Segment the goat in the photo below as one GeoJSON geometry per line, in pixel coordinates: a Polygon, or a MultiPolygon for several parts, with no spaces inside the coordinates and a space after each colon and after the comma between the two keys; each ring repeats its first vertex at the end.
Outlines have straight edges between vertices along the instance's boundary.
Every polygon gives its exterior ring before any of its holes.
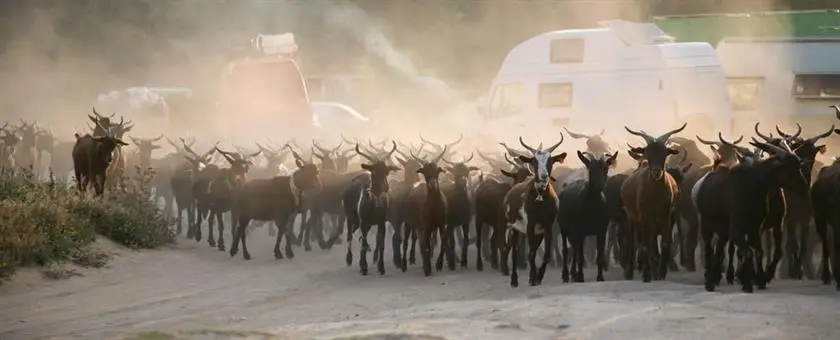
{"type": "MultiPolygon", "coordinates": [[[[112,161],[113,153],[114,149],[121,145],[129,145],[120,139],[112,135],[110,131],[103,128],[104,136],[92,136],[88,134],[81,136],[77,133],[75,134],[76,142],[72,152],[75,174],[77,181],[77,186],[81,193],[86,192],[86,188],[92,183],[94,188],[96,197],[102,197],[105,186],[107,173],[106,172],[112,161]]],[[[97,121],[97,127],[102,128],[100,124],[97,121]]]]}
{"type": "MultiPolygon", "coordinates": [[[[700,233],[698,215],[690,195],[680,195],[679,214],[686,223],[686,227],[680,229],[681,236],[680,241],[680,264],[690,272],[696,271],[696,262],[695,255],[698,244],[700,233]]],[[[672,138],[685,150],[688,157],[687,161],[695,165],[692,169],[685,173],[684,179],[680,186],[680,191],[689,193],[700,178],[711,171],[713,166],[712,161],[701,152],[693,141],[682,142],[682,138],[672,138]]],[[[736,149],[730,146],[738,144],[743,140],[743,136],[728,144],[712,140],[706,140],[698,136],[694,137],[701,143],[715,148],[715,152],[719,157],[719,162],[726,166],[734,166],[737,162],[736,149]]]]}
{"type": "Polygon", "coordinates": [[[655,273],[656,279],[664,279],[667,271],[667,263],[670,258],[671,234],[679,189],[671,175],[663,168],[668,155],[678,154],[677,150],[669,148],[666,144],[671,136],[685,129],[687,122],[680,127],[655,138],[644,132],[635,131],[625,127],[629,133],[644,138],[646,146],[631,149],[632,153],[643,154],[647,163],[631,173],[621,187],[621,197],[627,217],[627,232],[623,234],[627,239],[623,244],[627,251],[623,257],[625,279],[632,280],[635,255],[635,240],[640,240],[639,255],[642,267],[643,282],[650,282],[652,277],[651,267],[654,261],[659,260],[655,273]],[[662,236],[661,251],[657,245],[657,236],[662,236]]]}
{"type": "MultiPolygon", "coordinates": [[[[815,276],[812,262],[813,254],[809,251],[814,249],[809,246],[812,231],[810,227],[813,213],[809,195],[801,196],[785,192],[786,213],[783,220],[783,228],[786,233],[786,241],[785,250],[789,277],[800,280],[804,277],[812,280],[815,276]]],[[[831,135],[836,127],[832,125],[826,132],[807,138],[798,138],[786,134],[776,127],[777,132],[787,141],[801,160],[801,171],[810,184],[817,154],[824,154],[827,150],[826,145],[817,145],[818,141],[831,135]]]]}
{"type": "MultiPolygon", "coordinates": [[[[820,170],[813,185],[811,192],[811,199],[813,203],[813,213],[816,231],[822,243],[821,277],[823,284],[830,284],[833,276],[837,290],[840,291],[840,212],[837,208],[838,197],[840,197],[840,158],[835,158],[834,162],[820,170]],[[832,239],[828,239],[830,224],[832,239]]],[[[840,130],[835,130],[839,135],[840,130]]]]}
{"type": "MultiPolygon", "coordinates": [[[[467,165],[475,155],[471,153],[469,157],[460,162],[454,163],[442,158],[440,160],[447,164],[443,169],[454,176],[454,182],[450,185],[446,185],[443,189],[446,195],[447,207],[448,211],[447,216],[447,224],[450,229],[461,225],[463,237],[461,241],[461,268],[467,268],[467,254],[469,242],[469,227],[473,217],[473,209],[469,184],[469,177],[472,172],[480,170],[476,167],[467,165]]],[[[484,269],[481,260],[481,238],[477,236],[476,246],[477,250],[476,269],[480,271],[484,269]]],[[[476,228],[476,235],[480,235],[479,230],[476,228]]]]}
{"type": "Polygon", "coordinates": [[[254,179],[234,190],[233,201],[231,207],[233,239],[229,253],[231,257],[237,255],[239,246],[241,242],[244,260],[250,260],[251,256],[247,248],[246,237],[246,229],[250,221],[272,221],[278,230],[274,248],[275,259],[283,259],[283,255],[280,249],[280,244],[284,235],[287,237],[285,250],[288,258],[292,258],[293,254],[288,236],[290,234],[287,229],[293,216],[298,212],[301,198],[311,192],[319,190],[321,185],[318,168],[313,164],[304,160],[294,151],[295,163],[297,168],[290,176],[277,176],[267,179],[254,179]]]}
{"type": "MultiPolygon", "coordinates": [[[[252,158],[257,157],[261,151],[257,151],[249,155],[243,156],[237,153],[226,152],[216,147],[215,151],[222,155],[229,164],[229,167],[220,169],[210,181],[208,187],[208,197],[207,202],[210,213],[208,217],[208,244],[212,247],[216,246],[219,251],[225,251],[225,245],[223,233],[224,229],[222,214],[231,210],[233,204],[235,191],[244,185],[249,168],[252,164],[252,158]],[[214,242],[213,234],[214,218],[218,224],[218,243],[214,242]]],[[[232,227],[231,231],[232,239],[235,231],[232,227]]]]}
{"type": "MultiPolygon", "coordinates": [[[[760,266],[763,253],[760,236],[768,215],[768,200],[778,188],[784,189],[799,194],[806,194],[808,190],[808,183],[800,171],[800,159],[789,147],[785,141],[781,142],[782,147],[767,143],[763,143],[753,139],[751,145],[769,154],[768,158],[759,161],[753,154],[742,158],[741,163],[731,169],[719,167],[698,182],[691,193],[700,214],[701,229],[706,245],[706,264],[705,287],[707,291],[714,291],[720,280],[723,256],[723,247],[729,239],[737,247],[740,266],[738,275],[744,292],[752,292],[755,286],[763,290],[782,256],[778,246],[772,259],[765,270],[760,266]],[[717,233],[719,240],[716,249],[711,249],[711,237],[717,233]]],[[[774,237],[779,245],[782,230],[774,229],[774,237]]]]}
{"type": "Polygon", "coordinates": [[[588,179],[582,179],[569,183],[558,192],[557,198],[558,204],[557,219],[562,235],[562,246],[563,268],[562,277],[564,284],[569,281],[567,242],[571,244],[574,251],[572,258],[572,277],[577,282],[584,282],[583,273],[584,240],[586,236],[595,236],[597,255],[596,259],[598,270],[596,281],[603,281],[605,243],[608,221],[605,198],[603,192],[606,183],[608,170],[615,166],[618,152],[597,157],[588,152],[583,153],[578,150],[577,155],[588,171],[588,179]]]}
{"type": "Polygon", "coordinates": [[[447,197],[440,188],[439,175],[445,171],[439,167],[438,163],[446,153],[448,146],[444,146],[439,155],[431,160],[427,161],[412,154],[411,156],[423,165],[415,172],[422,175],[425,183],[417,183],[409,194],[407,203],[409,211],[405,223],[405,232],[402,241],[401,269],[405,271],[407,267],[406,255],[408,246],[408,235],[411,230],[419,234],[420,244],[420,250],[423,267],[424,275],[429,277],[432,273],[432,236],[437,231],[440,241],[440,250],[436,265],[436,271],[442,270],[445,252],[450,271],[455,269],[454,236],[452,232],[453,226],[447,226],[447,197]]]}
{"type": "Polygon", "coordinates": [[[36,152],[37,123],[33,122],[29,123],[21,119],[21,124],[17,129],[20,139],[14,155],[15,159],[15,165],[23,167],[31,167],[34,169],[39,169],[39,165],[36,158],[37,150],[36,152]]]}
{"type": "Polygon", "coordinates": [[[196,193],[196,189],[201,187],[200,182],[204,182],[204,189],[206,190],[208,182],[204,181],[205,177],[209,177],[214,171],[218,170],[216,166],[211,164],[213,154],[215,153],[215,146],[205,153],[198,154],[191,149],[183,138],[181,138],[184,150],[188,155],[184,155],[184,159],[188,162],[176,168],[170,180],[170,186],[174,195],[175,200],[177,207],[178,230],[181,230],[182,211],[186,210],[188,223],[187,234],[187,238],[193,238],[197,241],[201,240],[200,222],[203,218],[201,214],[206,213],[206,208],[203,210],[199,209],[196,193]]]}
{"type": "Polygon", "coordinates": [[[347,219],[347,239],[348,247],[346,258],[348,265],[352,262],[352,234],[358,228],[361,232],[361,246],[359,263],[361,275],[368,275],[368,266],[366,256],[367,252],[370,248],[367,240],[367,236],[372,225],[377,225],[377,242],[375,251],[379,253],[377,267],[379,273],[384,275],[385,271],[383,256],[384,249],[385,223],[389,206],[388,190],[389,188],[387,178],[390,173],[401,169],[395,166],[386,164],[386,160],[390,158],[396,148],[396,142],[392,142],[393,147],[389,153],[380,158],[363,153],[357,143],[354,151],[371,163],[361,163],[361,167],[369,173],[357,175],[345,189],[341,199],[347,219]]]}
{"type": "Polygon", "coordinates": [[[506,194],[504,201],[504,210],[509,227],[510,241],[513,253],[510,283],[512,287],[518,287],[518,275],[517,271],[519,246],[519,233],[525,233],[528,246],[529,282],[531,286],[541,285],[544,276],[546,267],[551,257],[553,227],[558,209],[557,198],[553,185],[549,185],[549,180],[555,180],[550,175],[552,167],[555,163],[562,163],[566,157],[566,152],[552,156],[551,154],[563,141],[564,137],[561,132],[561,141],[546,149],[542,149],[542,143],[537,149],[527,145],[520,136],[520,144],[530,152],[531,156],[521,155],[517,157],[522,163],[529,164],[535,171],[536,175],[530,179],[516,185],[506,194]],[[537,270],[535,258],[539,247],[544,241],[546,250],[539,270],[537,270]]]}

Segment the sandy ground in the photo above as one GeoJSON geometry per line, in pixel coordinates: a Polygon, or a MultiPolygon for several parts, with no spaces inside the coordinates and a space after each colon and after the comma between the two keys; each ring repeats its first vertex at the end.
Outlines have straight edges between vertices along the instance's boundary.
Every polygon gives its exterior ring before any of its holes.
{"type": "MultiPolygon", "coordinates": [[[[740,293],[737,286],[725,286],[717,294],[703,291],[701,273],[671,273],[668,281],[645,284],[618,280],[619,270],[613,269],[607,275],[608,282],[597,283],[561,284],[559,269],[549,268],[543,287],[527,287],[527,270],[520,271],[522,287],[510,289],[507,278],[492,270],[476,272],[472,263],[467,271],[441,272],[424,279],[420,266],[403,273],[393,267],[387,254],[386,276],[379,276],[372,265],[369,277],[360,276],[356,264],[349,268],[344,265],[345,245],[339,245],[331,252],[315,251],[307,253],[298,248],[294,260],[273,260],[272,240],[264,229],[258,229],[249,236],[253,260],[247,262],[212,249],[204,242],[181,240],[178,246],[166,250],[137,252],[111,247],[115,257],[106,269],[82,271],[82,276],[59,281],[42,280],[31,271],[24,271],[11,283],[0,286],[0,340],[31,339],[170,339],[169,334],[188,339],[272,338],[285,339],[710,339],[795,339],[840,338],[840,294],[831,287],[814,282],[774,281],[768,290],[750,294],[740,293]]],[[[595,279],[590,268],[586,280],[595,279]]]]}

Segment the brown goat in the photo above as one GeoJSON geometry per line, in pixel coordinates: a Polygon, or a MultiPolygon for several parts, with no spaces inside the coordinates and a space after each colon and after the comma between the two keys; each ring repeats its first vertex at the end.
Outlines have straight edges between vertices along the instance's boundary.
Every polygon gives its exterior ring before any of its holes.
{"type": "Polygon", "coordinates": [[[406,255],[408,243],[408,231],[415,230],[419,236],[422,263],[425,276],[430,276],[432,272],[431,262],[432,250],[432,236],[437,231],[440,241],[440,250],[436,265],[436,271],[442,270],[445,252],[448,266],[450,270],[455,270],[454,238],[451,231],[447,226],[447,197],[440,188],[439,175],[445,171],[439,167],[438,163],[445,154],[448,147],[444,146],[440,154],[432,160],[428,161],[416,156],[412,152],[411,156],[423,166],[415,172],[423,175],[424,183],[416,185],[408,196],[409,212],[405,223],[406,235],[402,241],[403,248],[402,265],[402,271],[406,270],[406,255]]]}
{"type": "Polygon", "coordinates": [[[635,240],[640,241],[639,256],[642,264],[643,282],[650,282],[652,260],[657,257],[660,261],[657,265],[655,277],[660,280],[665,277],[670,256],[672,217],[676,209],[679,190],[677,183],[665,169],[664,164],[669,155],[677,154],[678,150],[669,148],[666,144],[671,136],[683,130],[687,124],[655,138],[643,132],[638,132],[625,127],[629,133],[642,137],[647,145],[642,148],[634,148],[630,151],[636,154],[644,154],[647,163],[636,170],[626,179],[621,188],[621,197],[627,217],[628,232],[624,235],[629,239],[625,243],[627,251],[624,257],[624,275],[626,279],[632,279],[635,262],[635,240]],[[657,238],[662,235],[661,256],[657,244],[657,238]]]}
{"type": "Polygon", "coordinates": [[[297,153],[293,152],[298,169],[289,176],[278,176],[268,179],[256,179],[245,183],[242,187],[235,190],[231,210],[234,234],[230,250],[230,257],[236,256],[241,241],[244,260],[250,260],[251,256],[247,248],[245,231],[250,221],[272,221],[278,230],[274,248],[274,255],[276,259],[282,259],[283,255],[280,250],[280,246],[283,236],[287,237],[285,250],[288,258],[294,257],[291,247],[288,228],[291,218],[298,212],[302,196],[321,189],[321,185],[318,168],[313,164],[304,160],[297,153]]]}
{"type": "MultiPolygon", "coordinates": [[[[76,143],[73,149],[72,154],[77,182],[77,187],[81,192],[85,192],[88,185],[93,181],[94,190],[97,197],[103,196],[106,181],[107,170],[111,163],[114,149],[121,145],[129,145],[113,135],[112,136],[109,129],[103,129],[106,135],[94,137],[88,134],[83,136],[75,133],[76,143]]],[[[102,128],[100,124],[97,121],[97,127],[102,128]]]]}

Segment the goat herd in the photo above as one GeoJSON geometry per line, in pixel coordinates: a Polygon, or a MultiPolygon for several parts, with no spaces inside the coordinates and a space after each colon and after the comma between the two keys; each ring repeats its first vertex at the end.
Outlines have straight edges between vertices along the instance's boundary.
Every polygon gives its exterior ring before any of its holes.
{"type": "MultiPolygon", "coordinates": [[[[433,249],[438,248],[435,269],[467,267],[469,243],[476,244],[476,269],[482,271],[484,260],[510,278],[511,287],[519,286],[517,268],[529,267],[529,285],[541,285],[548,264],[562,259],[562,282],[583,282],[584,261],[595,261],[598,281],[602,281],[610,253],[629,281],[639,269],[644,282],[664,279],[668,271],[678,269],[675,256],[687,271],[695,271],[695,251],[700,243],[706,290],[713,291],[719,285],[725,268],[727,284],[741,283],[744,292],[767,288],[783,257],[782,240],[788,242],[784,252],[790,278],[800,279],[812,272],[809,236],[812,219],[822,245],[821,278],[825,284],[831,283],[831,267],[840,290],[840,256],[829,252],[840,247],[840,162],[819,166],[815,156],[827,150],[818,141],[838,132],[833,126],[810,137],[799,130],[790,135],[777,127],[778,137],[762,133],[757,122],[750,147],[740,145],[744,136],[729,142],[720,134],[710,140],[696,139],[711,150],[711,160],[693,140],[676,136],[687,124],[658,136],[624,128],[645,143],[626,151],[638,166],[610,174],[620,156],[598,135],[586,135],[564,130],[574,139],[585,139],[587,148],[575,154],[585,167],[576,169],[562,165],[568,153],[557,151],[565,137],[558,131],[558,142],[548,147],[530,145],[520,137],[521,150],[504,144],[504,157],[477,152],[486,165],[473,165],[474,151],[459,161],[452,160],[461,139],[442,145],[423,139],[420,147],[389,141],[364,143],[347,139],[334,148],[324,148],[314,141],[312,147],[302,148],[292,141],[282,146],[265,143],[254,150],[222,151],[216,142],[203,153],[194,151],[195,141],[166,139],[177,151],[157,160],[151,157],[163,136],[151,139],[130,138],[136,149],[129,153],[122,138],[134,125],[121,119],[119,123],[94,111],[88,117],[93,124],[91,134],[75,134],[75,141],[56,144],[50,132],[24,120],[19,127],[0,127],[0,160],[5,167],[38,165],[43,151],[51,154],[49,167],[58,174],[73,172],[82,193],[92,184],[96,196],[123,187],[126,168],[153,169],[152,183],[155,200],[164,199],[167,215],[182,233],[183,212],[187,212],[187,238],[202,240],[202,222],[207,219],[209,245],[225,251],[223,214],[230,213],[231,234],[230,255],[235,256],[241,248],[244,259],[251,259],[246,240],[249,222],[274,222],[274,258],[294,257],[292,245],[301,245],[309,252],[312,235],[323,250],[340,243],[346,224],[347,266],[353,262],[352,236],[357,229],[361,232],[359,266],[362,275],[368,274],[367,253],[372,250],[378,273],[385,274],[384,255],[386,232],[391,233],[393,264],[402,271],[415,264],[415,248],[418,238],[424,275],[432,275],[433,249]],[[594,257],[583,241],[588,235],[595,237],[594,257]],[[367,236],[373,226],[377,235],[372,249],[367,236]],[[293,223],[300,213],[302,223],[296,236],[293,223]],[[288,154],[293,155],[294,167],[287,168],[284,162],[288,154]],[[213,163],[215,154],[223,156],[223,163],[213,163]],[[261,155],[267,165],[254,166],[261,155]],[[360,169],[350,165],[358,155],[360,169]],[[765,251],[773,250],[772,257],[765,258],[765,251]]],[[[833,106],[839,120],[840,108],[833,106]]]]}

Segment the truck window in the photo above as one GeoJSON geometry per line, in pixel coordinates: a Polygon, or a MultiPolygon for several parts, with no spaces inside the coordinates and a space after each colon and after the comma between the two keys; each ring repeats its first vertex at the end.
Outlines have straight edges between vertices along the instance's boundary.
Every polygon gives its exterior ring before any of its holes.
{"type": "Polygon", "coordinates": [[[573,88],[572,83],[568,82],[559,83],[556,82],[552,83],[543,83],[539,84],[538,97],[539,108],[564,108],[572,106],[573,92],[573,88]]]}
{"type": "Polygon", "coordinates": [[[524,85],[521,83],[508,83],[497,86],[492,99],[489,113],[491,117],[501,117],[515,115],[521,113],[523,108],[524,90],[524,85]]]}
{"type": "Polygon", "coordinates": [[[792,93],[793,98],[810,99],[814,99],[829,98],[833,99],[840,98],[840,74],[797,74],[794,78],[792,93]]]}
{"type": "Polygon", "coordinates": [[[760,105],[760,93],[764,78],[759,77],[731,77],[727,79],[727,84],[730,97],[734,111],[750,111],[759,109],[760,105]]]}
{"type": "Polygon", "coordinates": [[[581,38],[576,38],[572,39],[555,39],[550,42],[550,63],[582,63],[584,56],[585,41],[581,38]]]}

